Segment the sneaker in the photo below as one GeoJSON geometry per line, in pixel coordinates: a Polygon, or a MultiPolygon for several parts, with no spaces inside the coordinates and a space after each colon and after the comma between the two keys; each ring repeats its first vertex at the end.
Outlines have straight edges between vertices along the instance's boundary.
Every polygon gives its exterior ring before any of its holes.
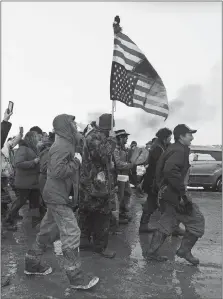
{"type": "Polygon", "coordinates": [[[25,268],[24,273],[27,275],[46,275],[52,273],[52,268],[48,266],[45,266],[41,264],[41,253],[40,255],[36,254],[33,250],[29,250],[26,254],[25,259],[25,268]]]}
{"type": "Polygon", "coordinates": [[[92,288],[99,282],[99,278],[95,276],[93,277],[92,277],[88,275],[84,275],[82,271],[80,271],[76,277],[72,279],[71,286],[70,284],[71,289],[87,290],[92,288]]]}
{"type": "Polygon", "coordinates": [[[24,270],[24,274],[29,275],[47,275],[52,273],[52,268],[47,266],[39,265],[37,266],[39,267],[33,268],[34,269],[27,271],[29,270],[24,270]]]}

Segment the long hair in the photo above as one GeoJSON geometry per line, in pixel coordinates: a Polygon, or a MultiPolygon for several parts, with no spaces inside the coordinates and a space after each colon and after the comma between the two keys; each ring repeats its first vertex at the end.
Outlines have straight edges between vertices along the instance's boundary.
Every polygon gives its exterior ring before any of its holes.
{"type": "Polygon", "coordinates": [[[156,137],[162,142],[170,136],[172,135],[172,131],[170,129],[166,128],[164,128],[160,129],[156,134],[156,137]]]}
{"type": "Polygon", "coordinates": [[[37,139],[36,135],[37,133],[33,131],[31,131],[27,133],[24,138],[24,141],[29,148],[31,148],[35,153],[39,152],[37,150],[37,139]]]}

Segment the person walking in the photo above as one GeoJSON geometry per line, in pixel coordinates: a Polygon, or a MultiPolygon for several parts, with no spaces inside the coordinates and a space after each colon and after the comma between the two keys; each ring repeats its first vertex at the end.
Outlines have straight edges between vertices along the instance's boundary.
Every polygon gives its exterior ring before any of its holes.
{"type": "Polygon", "coordinates": [[[116,253],[108,248],[109,228],[110,230],[111,213],[113,208],[115,197],[114,183],[112,175],[112,165],[111,167],[112,156],[116,146],[116,141],[115,134],[111,130],[112,114],[102,114],[99,118],[99,122],[98,127],[94,127],[85,135],[85,142],[83,150],[83,160],[81,169],[80,184],[79,220],[81,232],[81,248],[84,249],[89,246],[91,236],[93,240],[93,250],[98,253],[107,258],[113,258],[116,253]]]}
{"type": "Polygon", "coordinates": [[[203,215],[200,211],[198,206],[193,202],[190,196],[187,192],[187,185],[189,177],[189,171],[190,167],[189,160],[190,146],[193,139],[194,139],[193,134],[198,131],[193,130],[184,124],[180,124],[175,127],[173,132],[175,141],[175,143],[169,146],[158,162],[156,170],[156,183],[159,189],[159,193],[160,205],[163,212],[160,219],[157,224],[157,230],[153,233],[151,245],[147,253],[149,258],[161,261],[168,259],[159,255],[158,251],[164,242],[167,236],[170,236],[180,221],[184,224],[186,231],[179,248],[176,253],[178,257],[183,258],[193,265],[198,265],[200,260],[192,255],[191,251],[198,239],[202,237],[204,233],[205,224],[205,220],[203,215]]]}
{"type": "Polygon", "coordinates": [[[39,158],[37,152],[37,146],[38,140],[36,132],[28,132],[25,136],[23,140],[20,141],[18,150],[16,151],[15,158],[15,166],[16,170],[15,173],[15,186],[17,195],[17,199],[13,203],[6,217],[5,223],[14,223],[14,219],[19,211],[25,204],[28,200],[30,203],[32,219],[32,227],[35,227],[40,221],[40,215],[39,211],[40,205],[39,179],[39,158]]]}
{"type": "Polygon", "coordinates": [[[151,232],[148,225],[151,216],[158,207],[157,204],[157,195],[158,193],[155,187],[155,181],[154,183],[155,178],[156,166],[159,159],[162,154],[167,148],[171,141],[172,131],[167,128],[161,128],[156,134],[157,138],[153,144],[150,149],[148,164],[144,178],[142,188],[145,193],[147,193],[147,197],[146,201],[143,205],[143,212],[141,218],[139,232],[142,233],[147,232],[151,232]]]}
{"type": "Polygon", "coordinates": [[[25,268],[24,273],[28,275],[44,275],[52,273],[52,268],[48,266],[44,266],[41,261],[43,254],[48,246],[60,238],[62,244],[63,260],[63,266],[70,283],[70,287],[74,289],[90,289],[98,283],[99,278],[90,276],[84,273],[81,264],[81,259],[79,254],[80,236],[80,230],[73,210],[77,202],[79,190],[79,178],[78,174],[81,162],[81,158],[80,154],[75,154],[75,150],[80,138],[74,116],[63,114],[56,116],[53,122],[53,126],[55,134],[55,141],[49,151],[49,158],[47,174],[47,179],[43,193],[43,199],[47,206],[47,211],[40,225],[40,231],[37,235],[35,242],[25,255],[25,268]],[[69,196],[72,192],[73,196],[69,196]]]}

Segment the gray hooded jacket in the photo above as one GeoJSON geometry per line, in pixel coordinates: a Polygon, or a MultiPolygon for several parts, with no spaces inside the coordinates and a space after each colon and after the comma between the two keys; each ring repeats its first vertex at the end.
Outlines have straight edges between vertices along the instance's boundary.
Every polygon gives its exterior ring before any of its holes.
{"type": "Polygon", "coordinates": [[[53,126],[55,131],[56,136],[55,141],[49,151],[49,158],[47,174],[47,180],[44,189],[43,194],[43,198],[46,203],[55,204],[64,204],[73,207],[77,204],[78,199],[79,187],[79,173],[80,163],[78,159],[74,158],[76,145],[77,145],[78,133],[72,128],[71,123],[75,117],[63,114],[56,117],[53,122],[53,126]],[[73,190],[73,196],[72,201],[69,197],[73,190]]]}

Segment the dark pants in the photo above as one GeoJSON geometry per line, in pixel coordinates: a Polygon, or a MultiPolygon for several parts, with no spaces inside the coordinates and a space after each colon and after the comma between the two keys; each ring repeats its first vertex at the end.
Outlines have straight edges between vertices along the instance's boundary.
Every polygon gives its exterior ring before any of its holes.
{"type": "Polygon", "coordinates": [[[27,200],[29,200],[32,216],[37,217],[39,217],[40,201],[40,193],[38,189],[17,189],[16,191],[17,195],[17,199],[13,202],[9,212],[8,217],[12,221],[17,214],[20,209],[26,204],[27,200]]]}
{"type": "Polygon", "coordinates": [[[181,223],[185,226],[186,231],[194,235],[199,238],[203,237],[205,226],[205,220],[203,215],[200,211],[198,206],[197,205],[193,203],[193,207],[192,212],[190,215],[181,214],[177,211],[175,207],[170,204],[165,202],[163,205],[164,206],[163,213],[161,216],[160,220],[157,222],[157,226],[158,230],[167,235],[170,235],[176,229],[180,222],[181,223]]]}
{"type": "Polygon", "coordinates": [[[94,250],[98,252],[99,252],[107,248],[109,235],[110,223],[111,218],[111,214],[104,214],[99,211],[90,212],[86,211],[79,211],[79,227],[81,231],[81,238],[87,238],[90,240],[91,235],[93,238],[93,242],[94,250]]]}
{"type": "Polygon", "coordinates": [[[155,212],[158,207],[157,202],[157,195],[151,192],[148,192],[148,195],[146,201],[143,205],[143,212],[141,220],[142,223],[148,223],[151,215],[155,212]]]}
{"type": "Polygon", "coordinates": [[[137,166],[135,166],[131,169],[130,176],[130,183],[136,187],[138,184],[137,170],[137,166]]]}

